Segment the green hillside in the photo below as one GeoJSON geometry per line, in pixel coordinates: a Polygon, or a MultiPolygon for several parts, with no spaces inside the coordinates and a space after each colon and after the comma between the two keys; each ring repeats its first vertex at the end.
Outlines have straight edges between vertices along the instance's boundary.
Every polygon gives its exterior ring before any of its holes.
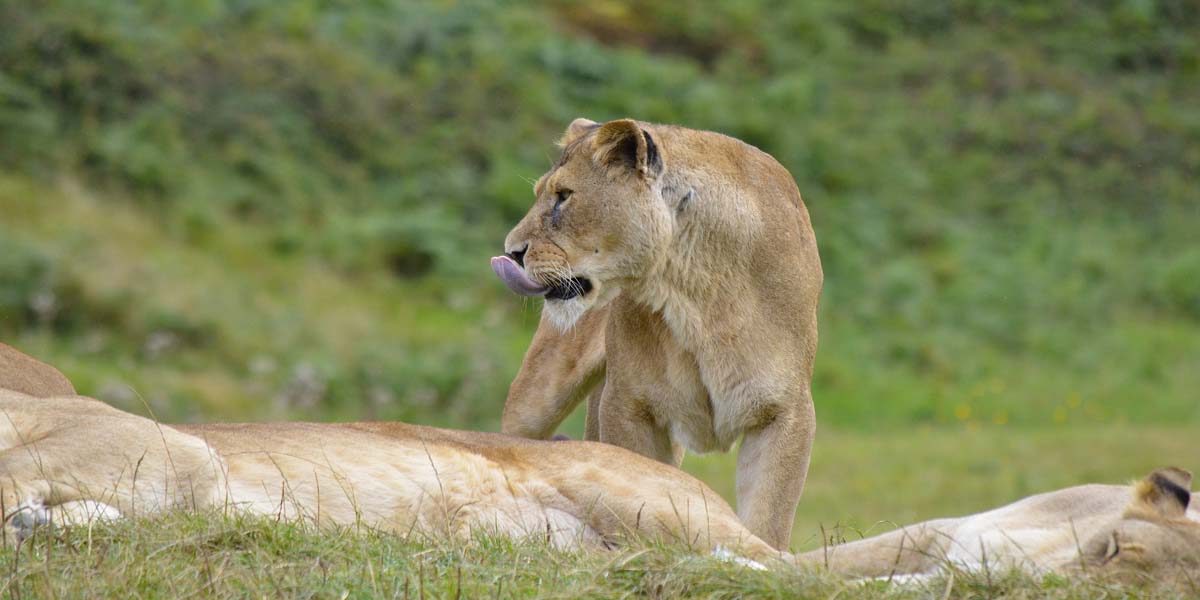
{"type": "Polygon", "coordinates": [[[506,293],[486,263],[531,201],[530,184],[556,156],[552,142],[572,118],[637,118],[720,131],[763,147],[792,171],[813,214],[826,274],[815,390],[821,423],[851,429],[962,422],[969,426],[1200,422],[1200,58],[1200,10],[1191,2],[803,2],[551,2],[142,2],[9,0],[0,8],[0,337],[63,367],[85,393],[164,418],[391,418],[495,429],[504,394],[537,319],[538,307],[506,293]]]}

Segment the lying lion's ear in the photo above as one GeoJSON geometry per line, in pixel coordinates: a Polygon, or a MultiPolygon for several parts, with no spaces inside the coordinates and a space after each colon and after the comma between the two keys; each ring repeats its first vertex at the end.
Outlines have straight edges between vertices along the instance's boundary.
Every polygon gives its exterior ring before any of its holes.
{"type": "Polygon", "coordinates": [[[600,125],[596,122],[585,118],[575,118],[571,123],[560,139],[558,145],[564,148],[577,139],[600,125]]]}
{"type": "Polygon", "coordinates": [[[1192,479],[1192,473],[1176,467],[1167,467],[1156,470],[1135,485],[1133,501],[1127,509],[1125,514],[1136,513],[1148,513],[1170,518],[1184,517],[1191,498],[1190,487],[1192,479]]]}
{"type": "Polygon", "coordinates": [[[634,171],[641,177],[649,179],[657,175],[661,170],[662,164],[657,144],[649,132],[643,129],[632,119],[623,119],[606,123],[600,127],[593,141],[594,157],[597,162],[605,166],[625,168],[634,171]]]}

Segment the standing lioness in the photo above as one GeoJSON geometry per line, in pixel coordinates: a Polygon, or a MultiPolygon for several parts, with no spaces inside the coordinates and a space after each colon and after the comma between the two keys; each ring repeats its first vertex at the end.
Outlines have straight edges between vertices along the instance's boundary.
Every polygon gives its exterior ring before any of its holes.
{"type": "Polygon", "coordinates": [[[742,436],[737,475],[738,513],[752,532],[779,549],[786,547],[807,471],[816,423],[809,385],[817,342],[816,312],[823,274],[807,210],[789,173],[767,153],[725,135],[623,119],[602,124],[579,118],[566,130],[560,161],[536,182],[534,206],[505,239],[505,256],[493,258],[493,268],[514,292],[546,297],[542,324],[510,393],[502,425],[506,433],[546,438],[590,388],[604,383],[598,404],[592,402],[590,435],[677,466],[685,447],[700,452],[728,449],[742,436]]]}

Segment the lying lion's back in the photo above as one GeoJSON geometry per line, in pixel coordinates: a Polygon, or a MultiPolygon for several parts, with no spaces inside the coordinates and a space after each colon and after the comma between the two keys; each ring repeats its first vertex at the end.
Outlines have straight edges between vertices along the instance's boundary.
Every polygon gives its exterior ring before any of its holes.
{"type": "Polygon", "coordinates": [[[4,343],[0,343],[0,388],[7,389],[38,397],[75,395],[76,391],[69,379],[60,371],[54,367],[38,360],[4,343]]]}

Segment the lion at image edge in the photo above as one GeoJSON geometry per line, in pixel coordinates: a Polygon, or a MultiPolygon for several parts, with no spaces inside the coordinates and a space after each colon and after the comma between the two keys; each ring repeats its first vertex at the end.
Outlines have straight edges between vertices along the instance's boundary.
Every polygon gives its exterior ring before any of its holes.
{"type": "Polygon", "coordinates": [[[679,466],[686,448],[696,452],[727,451],[741,438],[737,467],[737,512],[752,532],[780,550],[788,547],[795,511],[804,486],[816,427],[810,385],[817,340],[817,308],[823,277],[815,237],[806,208],[792,176],[770,155],[739,140],[716,133],[622,119],[602,124],[577,118],[563,135],[561,159],[534,184],[535,203],[505,241],[505,254],[491,260],[495,272],[515,293],[545,297],[541,323],[508,395],[502,422],[503,433],[546,440],[584,397],[588,398],[587,439],[614,444],[671,465],[679,466]]]}

